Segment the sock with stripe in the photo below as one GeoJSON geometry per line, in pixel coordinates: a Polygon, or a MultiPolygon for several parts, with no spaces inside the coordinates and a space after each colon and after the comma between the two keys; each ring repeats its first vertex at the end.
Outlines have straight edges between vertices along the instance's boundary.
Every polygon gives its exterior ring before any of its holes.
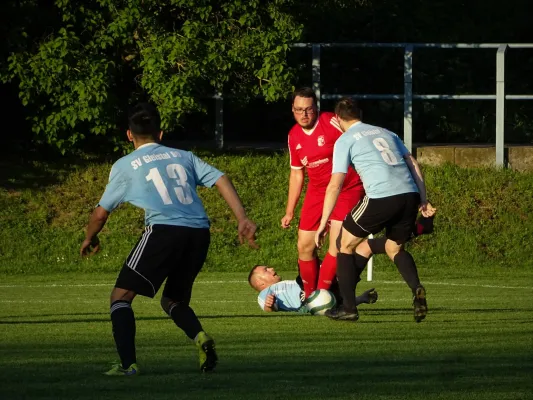
{"type": "Polygon", "coordinates": [[[414,292],[420,284],[420,282],[415,262],[411,254],[404,250],[397,253],[393,260],[403,278],[410,288],[414,292]]]}
{"type": "Polygon", "coordinates": [[[130,302],[122,300],[118,300],[111,303],[110,312],[114,339],[116,344],[117,351],[119,355],[123,368],[127,369],[132,364],[136,363],[136,356],[135,341],[136,327],[134,315],[130,302]]]}
{"type": "Polygon", "coordinates": [[[319,268],[318,260],[315,257],[313,260],[305,261],[299,259],[298,262],[299,267],[300,275],[302,279],[304,287],[305,297],[308,298],[311,293],[316,290],[319,268]]]}
{"type": "Polygon", "coordinates": [[[329,290],[334,280],[336,275],[337,265],[337,258],[328,252],[325,257],[320,267],[318,281],[317,289],[325,289],[329,290]]]}
{"type": "Polygon", "coordinates": [[[173,303],[170,307],[169,314],[172,319],[177,326],[184,331],[189,338],[194,340],[200,331],[201,332],[203,330],[200,322],[191,307],[184,303],[179,302],[177,303],[173,303]]]}

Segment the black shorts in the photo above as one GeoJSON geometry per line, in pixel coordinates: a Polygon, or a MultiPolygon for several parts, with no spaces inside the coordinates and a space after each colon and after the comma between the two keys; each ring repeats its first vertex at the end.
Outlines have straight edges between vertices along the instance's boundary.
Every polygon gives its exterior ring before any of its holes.
{"type": "Polygon", "coordinates": [[[163,295],[175,301],[189,303],[192,291],[192,286],[205,261],[210,243],[210,233],[208,228],[195,228],[167,225],[153,225],[147,227],[125,262],[114,287],[130,290],[144,296],[153,298],[156,294],[165,280],[167,279],[164,290],[163,295]]]}
{"type": "Polygon", "coordinates": [[[386,228],[386,237],[400,245],[406,243],[411,237],[414,230],[420,202],[420,195],[417,193],[406,193],[383,198],[371,199],[365,196],[352,210],[345,218],[343,222],[343,227],[354,236],[362,238],[366,237],[370,234],[375,234],[386,228]]]}

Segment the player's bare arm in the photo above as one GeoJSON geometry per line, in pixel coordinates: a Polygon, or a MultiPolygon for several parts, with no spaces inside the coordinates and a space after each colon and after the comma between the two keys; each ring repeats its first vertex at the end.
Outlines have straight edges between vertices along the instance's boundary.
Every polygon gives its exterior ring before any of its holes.
{"type": "Polygon", "coordinates": [[[82,243],[80,250],[80,255],[83,256],[91,255],[99,251],[100,247],[99,240],[97,236],[104,226],[109,216],[109,212],[102,207],[98,205],[95,209],[91,215],[87,229],[85,239],[82,243]]]}
{"type": "Polygon", "coordinates": [[[220,193],[233,212],[238,222],[238,232],[239,240],[242,245],[246,239],[250,247],[258,249],[258,246],[255,242],[255,235],[257,228],[255,224],[247,216],[241,201],[230,179],[225,174],[219,178],[215,184],[220,193]]]}
{"type": "Polygon", "coordinates": [[[327,223],[334,208],[341,190],[346,174],[341,172],[332,173],[330,181],[327,187],[325,196],[323,209],[322,216],[320,224],[315,236],[315,242],[318,248],[320,247],[325,236],[327,223]]]}
{"type": "Polygon", "coordinates": [[[302,191],[304,180],[304,172],[303,168],[299,169],[291,168],[289,180],[289,188],[287,204],[285,215],[281,220],[281,224],[282,228],[288,228],[294,216],[294,211],[299,200],[302,191]]]}
{"type": "Polygon", "coordinates": [[[423,175],[419,164],[412,154],[408,153],[404,157],[406,163],[417,186],[419,190],[420,196],[420,211],[424,217],[430,217],[434,215],[436,210],[427,200],[427,194],[423,175]]]}
{"type": "Polygon", "coordinates": [[[264,311],[268,312],[272,312],[277,311],[275,304],[276,299],[274,295],[272,294],[268,294],[265,300],[264,311]]]}

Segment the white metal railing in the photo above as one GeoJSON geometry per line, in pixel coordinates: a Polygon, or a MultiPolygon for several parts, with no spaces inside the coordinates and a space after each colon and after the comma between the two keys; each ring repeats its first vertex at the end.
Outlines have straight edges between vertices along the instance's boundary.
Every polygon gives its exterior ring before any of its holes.
{"type": "Polygon", "coordinates": [[[505,44],[489,43],[357,43],[296,43],[291,46],[298,48],[312,48],[312,71],[313,87],[320,103],[320,99],[338,99],[344,96],[348,96],[358,99],[404,99],[404,141],[408,149],[412,151],[413,130],[412,109],[413,100],[423,99],[430,100],[496,100],[496,165],[504,167],[504,120],[505,100],[533,100],[533,94],[511,95],[505,95],[505,55],[508,48],[525,48],[533,49],[533,43],[511,43],[505,44]],[[320,88],[320,74],[321,48],[404,48],[404,94],[322,94],[320,88]],[[466,49],[484,49],[493,48],[497,49],[496,56],[496,93],[492,95],[481,95],[471,94],[467,95],[455,94],[413,94],[412,86],[413,68],[413,53],[415,48],[466,49]]]}

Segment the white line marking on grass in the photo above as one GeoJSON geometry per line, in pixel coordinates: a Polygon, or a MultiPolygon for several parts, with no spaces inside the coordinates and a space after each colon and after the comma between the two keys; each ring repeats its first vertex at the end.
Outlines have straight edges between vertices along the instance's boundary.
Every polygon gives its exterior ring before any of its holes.
{"type": "MultiPolygon", "coordinates": [[[[73,299],[65,299],[61,300],[0,300],[0,303],[26,303],[30,304],[39,303],[43,304],[52,303],[65,303],[66,301],[70,301],[73,299]]],[[[199,303],[249,303],[249,301],[245,300],[192,300],[190,304],[199,303]]],[[[107,299],[105,300],[81,300],[77,299],[75,303],[94,304],[107,303],[107,299]]]]}
{"type": "MultiPolygon", "coordinates": [[[[28,284],[29,285],[23,284],[4,285],[0,285],[0,288],[45,288],[68,287],[95,287],[112,286],[115,282],[110,282],[108,283],[80,284],[34,284],[36,285],[28,284]]],[[[234,284],[239,283],[237,284],[247,283],[247,281],[238,280],[233,280],[231,281],[195,281],[195,284],[223,284],[227,283],[234,284]]]]}
{"type": "MultiPolygon", "coordinates": [[[[508,286],[495,285],[479,284],[467,284],[457,283],[435,282],[428,282],[423,282],[425,286],[433,285],[450,286],[473,287],[493,288],[502,289],[518,289],[533,290],[533,287],[508,286]]],[[[403,284],[406,282],[400,281],[373,281],[377,283],[390,284],[403,284]]]]}
{"type": "MultiPolygon", "coordinates": [[[[112,286],[114,282],[110,282],[108,283],[80,284],[41,284],[31,285],[33,284],[25,285],[0,285],[0,288],[46,288],[69,287],[105,287],[112,286]]],[[[533,287],[529,286],[508,286],[500,285],[478,284],[449,283],[445,282],[438,282],[424,281],[425,285],[455,286],[464,287],[480,287],[485,288],[508,289],[516,289],[533,290],[533,287]]],[[[234,280],[226,281],[222,280],[216,281],[204,281],[200,280],[195,282],[195,284],[246,284],[249,282],[242,280],[234,280]]],[[[378,280],[370,282],[364,282],[367,284],[375,283],[380,284],[405,284],[405,281],[383,281],[378,280]]]]}

